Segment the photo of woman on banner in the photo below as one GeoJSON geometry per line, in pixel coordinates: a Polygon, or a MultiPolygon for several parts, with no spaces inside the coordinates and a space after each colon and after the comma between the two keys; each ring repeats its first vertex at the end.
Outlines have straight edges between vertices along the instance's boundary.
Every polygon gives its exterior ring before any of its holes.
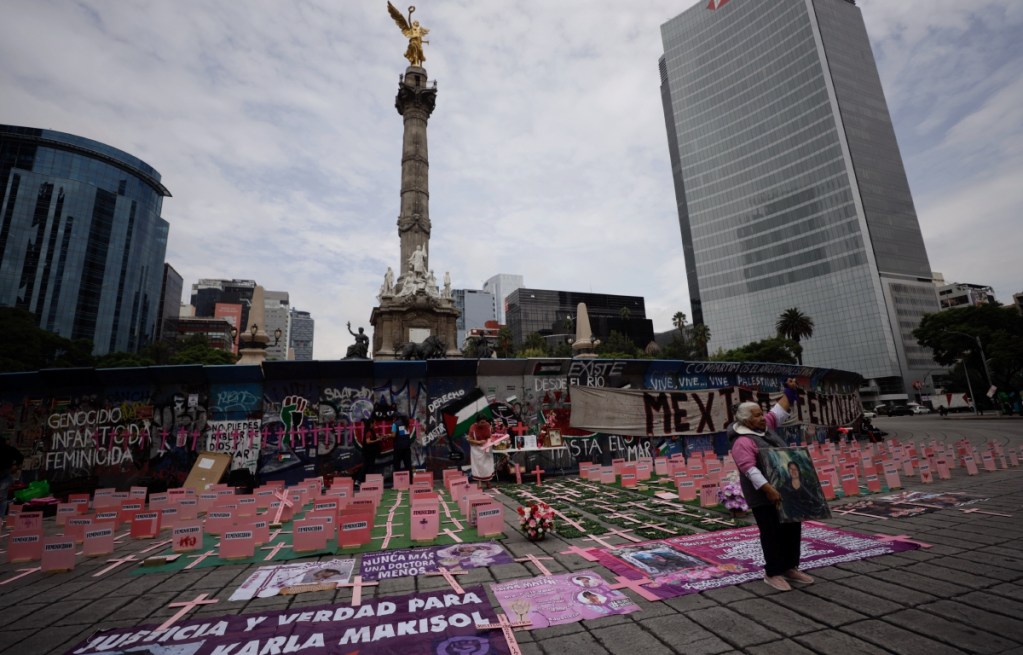
{"type": "Polygon", "coordinates": [[[766,452],[770,483],[780,492],[782,498],[778,516],[782,522],[794,522],[806,520],[818,520],[831,518],[831,514],[808,452],[805,448],[790,448],[786,449],[771,449],[766,452]]]}

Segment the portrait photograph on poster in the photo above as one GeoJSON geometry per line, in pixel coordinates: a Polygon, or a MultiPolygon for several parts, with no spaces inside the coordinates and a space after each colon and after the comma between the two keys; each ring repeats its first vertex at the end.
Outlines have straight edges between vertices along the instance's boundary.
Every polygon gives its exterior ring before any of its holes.
{"type": "Polygon", "coordinates": [[[779,510],[779,514],[781,522],[800,522],[806,520],[818,520],[831,518],[831,514],[809,453],[805,446],[792,448],[772,448],[764,451],[769,481],[781,495],[782,501],[779,510]]]}
{"type": "Polygon", "coordinates": [[[563,443],[560,429],[550,429],[547,433],[547,447],[558,448],[562,447],[563,443]]]}

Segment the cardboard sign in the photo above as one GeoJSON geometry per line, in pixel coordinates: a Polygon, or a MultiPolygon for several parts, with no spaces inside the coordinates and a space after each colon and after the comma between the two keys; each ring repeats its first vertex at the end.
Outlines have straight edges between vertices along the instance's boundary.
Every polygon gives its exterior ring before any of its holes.
{"type": "Polygon", "coordinates": [[[44,542],[40,568],[44,571],[70,571],[74,569],[76,560],[76,547],[74,541],[62,536],[54,536],[45,538],[44,542]]]}
{"type": "Polygon", "coordinates": [[[257,508],[261,510],[267,510],[274,499],[275,488],[263,488],[261,487],[253,492],[253,496],[255,497],[257,508]]]}
{"type": "Polygon", "coordinates": [[[327,527],[323,522],[314,520],[304,519],[295,522],[293,528],[293,550],[296,552],[311,552],[326,550],[329,533],[327,527]]]}
{"type": "Polygon", "coordinates": [[[255,537],[252,530],[229,530],[222,535],[220,543],[219,556],[223,559],[244,559],[253,557],[255,549],[255,537]]]}
{"type": "Polygon", "coordinates": [[[894,464],[890,464],[885,466],[884,470],[885,482],[889,490],[902,488],[900,477],[894,464]]]}
{"type": "Polygon", "coordinates": [[[600,482],[604,484],[614,484],[616,481],[616,475],[615,471],[613,467],[602,467],[600,473],[600,482]]]}
{"type": "Polygon", "coordinates": [[[77,516],[79,513],[79,506],[71,503],[58,503],[55,518],[56,525],[61,526],[65,525],[66,519],[70,516],[77,516]]]}
{"type": "Polygon", "coordinates": [[[914,461],[908,458],[903,461],[903,474],[908,476],[912,476],[916,475],[914,461]]]}
{"type": "Polygon", "coordinates": [[[417,542],[434,541],[439,533],[439,509],[436,501],[432,502],[425,498],[422,502],[413,502],[410,512],[411,534],[411,540],[417,542]]]}
{"type": "MultiPolygon", "coordinates": [[[[82,543],[84,540],[85,531],[92,529],[94,525],[94,521],[93,517],[85,517],[75,516],[67,519],[65,526],[64,535],[72,540],[76,543],[82,543]]],[[[113,529],[113,526],[108,523],[109,526],[113,529]]]]}
{"type": "Polygon", "coordinates": [[[503,506],[495,502],[491,502],[489,505],[476,507],[475,522],[477,534],[481,536],[488,536],[502,534],[504,529],[504,511],[503,506]]]}
{"type": "Polygon", "coordinates": [[[621,476],[621,483],[622,487],[627,488],[635,488],[637,483],[637,476],[635,472],[631,472],[627,473],[623,472],[621,476]]]}
{"type": "Polygon", "coordinates": [[[393,489],[398,490],[405,491],[409,489],[410,485],[410,473],[407,471],[393,472],[392,479],[393,489]]]}
{"type": "Polygon", "coordinates": [[[427,484],[432,490],[433,484],[433,476],[432,472],[415,472],[413,475],[413,485],[422,484],[427,484]]]}
{"type": "Polygon", "coordinates": [[[235,515],[233,510],[216,509],[207,513],[204,528],[205,532],[210,534],[219,535],[230,529],[235,520],[235,515]]]}
{"type": "Polygon", "coordinates": [[[875,493],[879,493],[881,490],[881,485],[880,481],[878,477],[875,472],[875,474],[866,475],[865,480],[868,491],[875,493]]]}
{"type": "Polygon", "coordinates": [[[245,496],[237,498],[238,511],[237,515],[240,517],[254,517],[257,513],[257,499],[253,496],[245,496]]]}
{"type": "Polygon", "coordinates": [[[118,524],[119,511],[113,510],[115,511],[105,511],[97,512],[94,523],[97,525],[105,523],[110,523],[115,528],[118,524]]]}
{"type": "Polygon", "coordinates": [[[145,501],[147,497],[148,491],[147,487],[137,486],[131,486],[129,492],[129,498],[131,499],[145,501]]]}
{"type": "Polygon", "coordinates": [[[856,475],[852,474],[845,474],[841,476],[841,484],[843,493],[846,497],[859,496],[859,484],[856,475]]]}
{"type": "Polygon", "coordinates": [[[165,506],[159,510],[160,514],[160,521],[161,529],[171,529],[179,523],[179,509],[175,506],[165,506]]]}
{"type": "Polygon", "coordinates": [[[679,499],[683,501],[692,501],[696,499],[696,490],[695,481],[688,479],[682,479],[677,482],[679,499]]]}
{"type": "Polygon", "coordinates": [[[701,507],[712,507],[719,504],[718,496],[719,484],[715,481],[705,481],[701,483],[700,490],[700,503],[701,507]]]}
{"type": "Polygon", "coordinates": [[[623,458],[613,458],[611,464],[613,471],[616,476],[620,475],[622,469],[625,464],[626,460],[623,458]]]}
{"type": "Polygon", "coordinates": [[[257,546],[262,546],[270,541],[269,530],[269,521],[264,519],[251,522],[247,528],[252,530],[255,538],[255,542],[257,546]]]}
{"type": "Polygon", "coordinates": [[[88,557],[102,556],[112,554],[114,550],[114,529],[111,527],[98,527],[84,532],[83,545],[83,554],[88,557]]]}
{"type": "Polygon", "coordinates": [[[202,491],[219,482],[223,479],[230,467],[233,457],[233,453],[219,453],[201,452],[198,457],[184,483],[183,487],[202,491]]]}
{"type": "Polygon", "coordinates": [[[8,539],[8,544],[7,561],[11,563],[16,563],[32,561],[37,561],[41,559],[43,550],[43,538],[41,534],[37,533],[12,533],[8,539]]]}
{"type": "Polygon", "coordinates": [[[327,540],[333,539],[336,535],[336,531],[340,521],[338,513],[327,511],[312,511],[305,514],[304,518],[311,520],[320,522],[326,526],[328,531],[327,540]]]}
{"type": "Polygon", "coordinates": [[[280,512],[280,517],[279,521],[282,523],[292,520],[294,512],[293,506],[285,505],[282,511],[281,508],[281,500],[275,500],[270,503],[267,514],[272,520],[276,518],[279,510],[280,512]]]}
{"type": "Polygon", "coordinates": [[[996,467],[993,455],[989,452],[985,452],[982,456],[982,460],[983,466],[985,471],[990,472],[996,472],[996,467]]]}
{"type": "MultiPolygon", "coordinates": [[[[96,510],[105,509],[118,506],[119,502],[118,500],[114,498],[115,489],[111,488],[107,488],[105,489],[97,489],[94,493],[92,503],[92,507],[96,510]]],[[[72,499],[69,495],[69,501],[72,499]]]]}
{"type": "Polygon", "coordinates": [[[178,497],[175,501],[178,511],[178,515],[177,522],[180,523],[186,521],[193,521],[197,520],[199,510],[197,497],[178,497]]]}
{"type": "Polygon", "coordinates": [[[10,525],[13,532],[37,532],[41,533],[43,529],[42,520],[43,522],[43,513],[40,511],[24,512],[19,512],[10,525]]]}
{"type": "Polygon", "coordinates": [[[340,549],[360,547],[370,542],[373,525],[373,514],[369,512],[363,512],[343,516],[338,531],[338,545],[340,549]]]}
{"type": "Polygon", "coordinates": [[[471,527],[475,527],[476,515],[481,508],[488,507],[495,502],[490,496],[476,496],[469,501],[469,514],[468,512],[469,523],[471,527]]]}
{"type": "Polygon", "coordinates": [[[148,539],[156,537],[160,531],[160,523],[161,513],[157,511],[149,511],[145,512],[137,512],[132,520],[131,527],[131,537],[137,539],[148,539]]]}
{"type": "Polygon", "coordinates": [[[950,467],[949,469],[948,461],[943,457],[935,458],[935,467],[937,471],[939,479],[946,480],[951,478],[950,467]]]}
{"type": "Polygon", "coordinates": [[[172,549],[174,553],[183,553],[197,551],[203,547],[203,529],[201,525],[197,523],[186,525],[180,525],[174,528],[172,532],[172,549]]]}
{"type": "Polygon", "coordinates": [[[971,455],[964,455],[962,458],[963,463],[967,471],[968,475],[973,476],[979,473],[975,458],[971,455]]]}
{"type": "Polygon", "coordinates": [[[819,477],[819,481],[826,500],[834,500],[836,496],[835,490],[829,478],[823,477],[819,477]]]}
{"type": "Polygon", "coordinates": [[[643,481],[648,481],[651,477],[651,466],[646,463],[638,463],[635,468],[638,480],[643,481]]]}

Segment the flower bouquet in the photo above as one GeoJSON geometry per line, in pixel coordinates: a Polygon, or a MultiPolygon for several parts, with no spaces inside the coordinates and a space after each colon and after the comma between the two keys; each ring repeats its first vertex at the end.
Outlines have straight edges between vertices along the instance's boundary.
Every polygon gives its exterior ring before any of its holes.
{"type": "Polygon", "coordinates": [[[517,511],[520,517],[520,528],[528,540],[535,541],[543,540],[554,527],[554,513],[551,507],[544,503],[534,503],[525,507],[519,507],[517,511]]]}
{"type": "Polygon", "coordinates": [[[740,483],[737,481],[728,481],[723,484],[718,492],[718,498],[725,508],[729,509],[734,517],[748,512],[749,508],[742,492],[740,483]]]}

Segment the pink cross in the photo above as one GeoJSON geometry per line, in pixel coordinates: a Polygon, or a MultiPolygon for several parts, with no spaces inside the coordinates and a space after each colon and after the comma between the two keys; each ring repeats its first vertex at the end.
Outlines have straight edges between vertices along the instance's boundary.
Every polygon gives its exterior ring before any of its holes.
{"type": "Polygon", "coordinates": [[[613,549],[617,547],[617,546],[612,545],[598,536],[593,535],[589,535],[583,538],[585,540],[590,540],[603,546],[607,549],[613,549]]]}
{"type": "Polygon", "coordinates": [[[883,542],[894,542],[898,541],[908,543],[915,544],[923,548],[931,548],[932,545],[911,539],[908,535],[891,535],[875,534],[874,536],[883,542]]]}
{"type": "Polygon", "coordinates": [[[1012,515],[1005,514],[985,511],[981,510],[977,508],[964,509],[960,508],[959,511],[966,514],[978,513],[987,515],[991,515],[1011,518],[1012,515]]]}
{"type": "Polygon", "coordinates": [[[634,543],[642,542],[642,539],[636,537],[632,535],[625,533],[631,532],[631,530],[626,530],[612,529],[607,531],[607,534],[614,535],[634,543]]]}
{"type": "Polygon", "coordinates": [[[155,633],[166,631],[167,629],[191,610],[202,605],[219,603],[216,599],[206,600],[207,593],[201,593],[194,600],[182,602],[170,603],[168,607],[178,607],[182,608],[153,631],[155,633]]]}
{"type": "Polygon", "coordinates": [[[281,549],[291,547],[286,544],[282,542],[280,542],[269,547],[263,547],[262,550],[270,551],[263,560],[265,561],[271,561],[281,549]]]}
{"type": "Polygon", "coordinates": [[[589,554],[589,550],[581,548],[577,546],[573,546],[564,551],[560,551],[559,555],[560,554],[574,554],[579,556],[588,561],[592,562],[597,561],[597,558],[589,554]]]}
{"type": "Polygon", "coordinates": [[[468,573],[466,571],[458,569],[454,570],[450,570],[444,567],[439,567],[437,572],[429,572],[424,575],[431,576],[442,576],[448,583],[456,593],[460,595],[464,594],[464,590],[455,578],[454,575],[462,575],[468,573]]]}
{"type": "Polygon", "coordinates": [[[139,554],[144,554],[162,547],[164,547],[173,542],[173,540],[167,540],[165,541],[159,542],[147,548],[140,551],[139,550],[139,554]]]}
{"type": "Polygon", "coordinates": [[[509,649],[510,655],[521,655],[522,652],[514,636],[514,628],[529,628],[533,624],[529,621],[512,623],[504,614],[498,614],[498,623],[478,624],[474,624],[477,630],[501,629],[509,649]]]}
{"type": "Polygon", "coordinates": [[[649,578],[645,577],[637,580],[632,580],[628,579],[623,576],[616,576],[618,583],[609,586],[610,589],[618,589],[627,588],[635,592],[645,599],[651,601],[658,601],[662,599],[642,586],[653,581],[649,578]]]}
{"type": "Polygon", "coordinates": [[[456,517],[450,515],[448,523],[453,523],[457,527],[457,531],[463,531],[464,527],[461,524],[456,517]]]}
{"type": "Polygon", "coordinates": [[[122,558],[111,559],[107,560],[111,565],[93,574],[93,577],[98,577],[112,570],[125,563],[138,561],[133,556],[129,555],[122,558]]]}
{"type": "Polygon", "coordinates": [[[194,558],[194,561],[184,567],[185,571],[191,569],[207,558],[217,554],[217,551],[211,550],[199,555],[194,555],[188,556],[194,558]]]}
{"type": "Polygon", "coordinates": [[[566,523],[576,528],[577,530],[584,531],[584,527],[580,524],[564,515],[560,510],[554,509],[554,513],[559,517],[566,523]]]}
{"type": "Polygon", "coordinates": [[[457,543],[463,543],[462,539],[458,537],[456,533],[447,528],[443,532],[451,538],[457,543]]]}
{"type": "Polygon", "coordinates": [[[610,518],[620,518],[623,520],[633,523],[638,524],[642,522],[629,515],[624,513],[615,513],[613,514],[608,514],[607,517],[610,518]]]}
{"type": "Polygon", "coordinates": [[[523,469],[518,463],[514,463],[515,469],[516,483],[520,485],[522,484],[522,475],[523,469]]]}
{"type": "Polygon", "coordinates": [[[349,583],[340,583],[336,586],[339,588],[344,587],[353,587],[351,605],[353,606],[357,606],[361,605],[362,595],[362,588],[368,586],[377,586],[378,582],[363,582],[362,577],[357,575],[358,576],[354,576],[353,581],[349,583]]]}
{"type": "Polygon", "coordinates": [[[523,557],[514,559],[517,562],[531,561],[537,568],[542,575],[551,577],[552,573],[540,560],[551,560],[554,558],[548,557],[539,557],[532,554],[528,554],[523,557]]]}
{"type": "Polygon", "coordinates": [[[639,529],[645,528],[648,529],[654,529],[659,530],[666,533],[674,534],[674,531],[670,529],[664,527],[660,524],[656,524],[650,523],[652,524],[648,524],[639,526],[639,529]]]}
{"type": "Polygon", "coordinates": [[[544,471],[538,464],[531,473],[535,474],[537,482],[536,481],[537,486],[541,486],[541,477],[544,471]]]}
{"type": "Polygon", "coordinates": [[[273,523],[276,524],[281,524],[281,518],[286,507],[293,507],[293,502],[288,497],[287,490],[283,487],[274,492],[274,496],[280,500],[280,504],[277,509],[273,523]]]}
{"type": "Polygon", "coordinates": [[[19,569],[19,574],[11,577],[0,582],[0,586],[2,586],[26,576],[32,573],[40,571],[40,567],[35,567],[33,568],[19,569]]]}

